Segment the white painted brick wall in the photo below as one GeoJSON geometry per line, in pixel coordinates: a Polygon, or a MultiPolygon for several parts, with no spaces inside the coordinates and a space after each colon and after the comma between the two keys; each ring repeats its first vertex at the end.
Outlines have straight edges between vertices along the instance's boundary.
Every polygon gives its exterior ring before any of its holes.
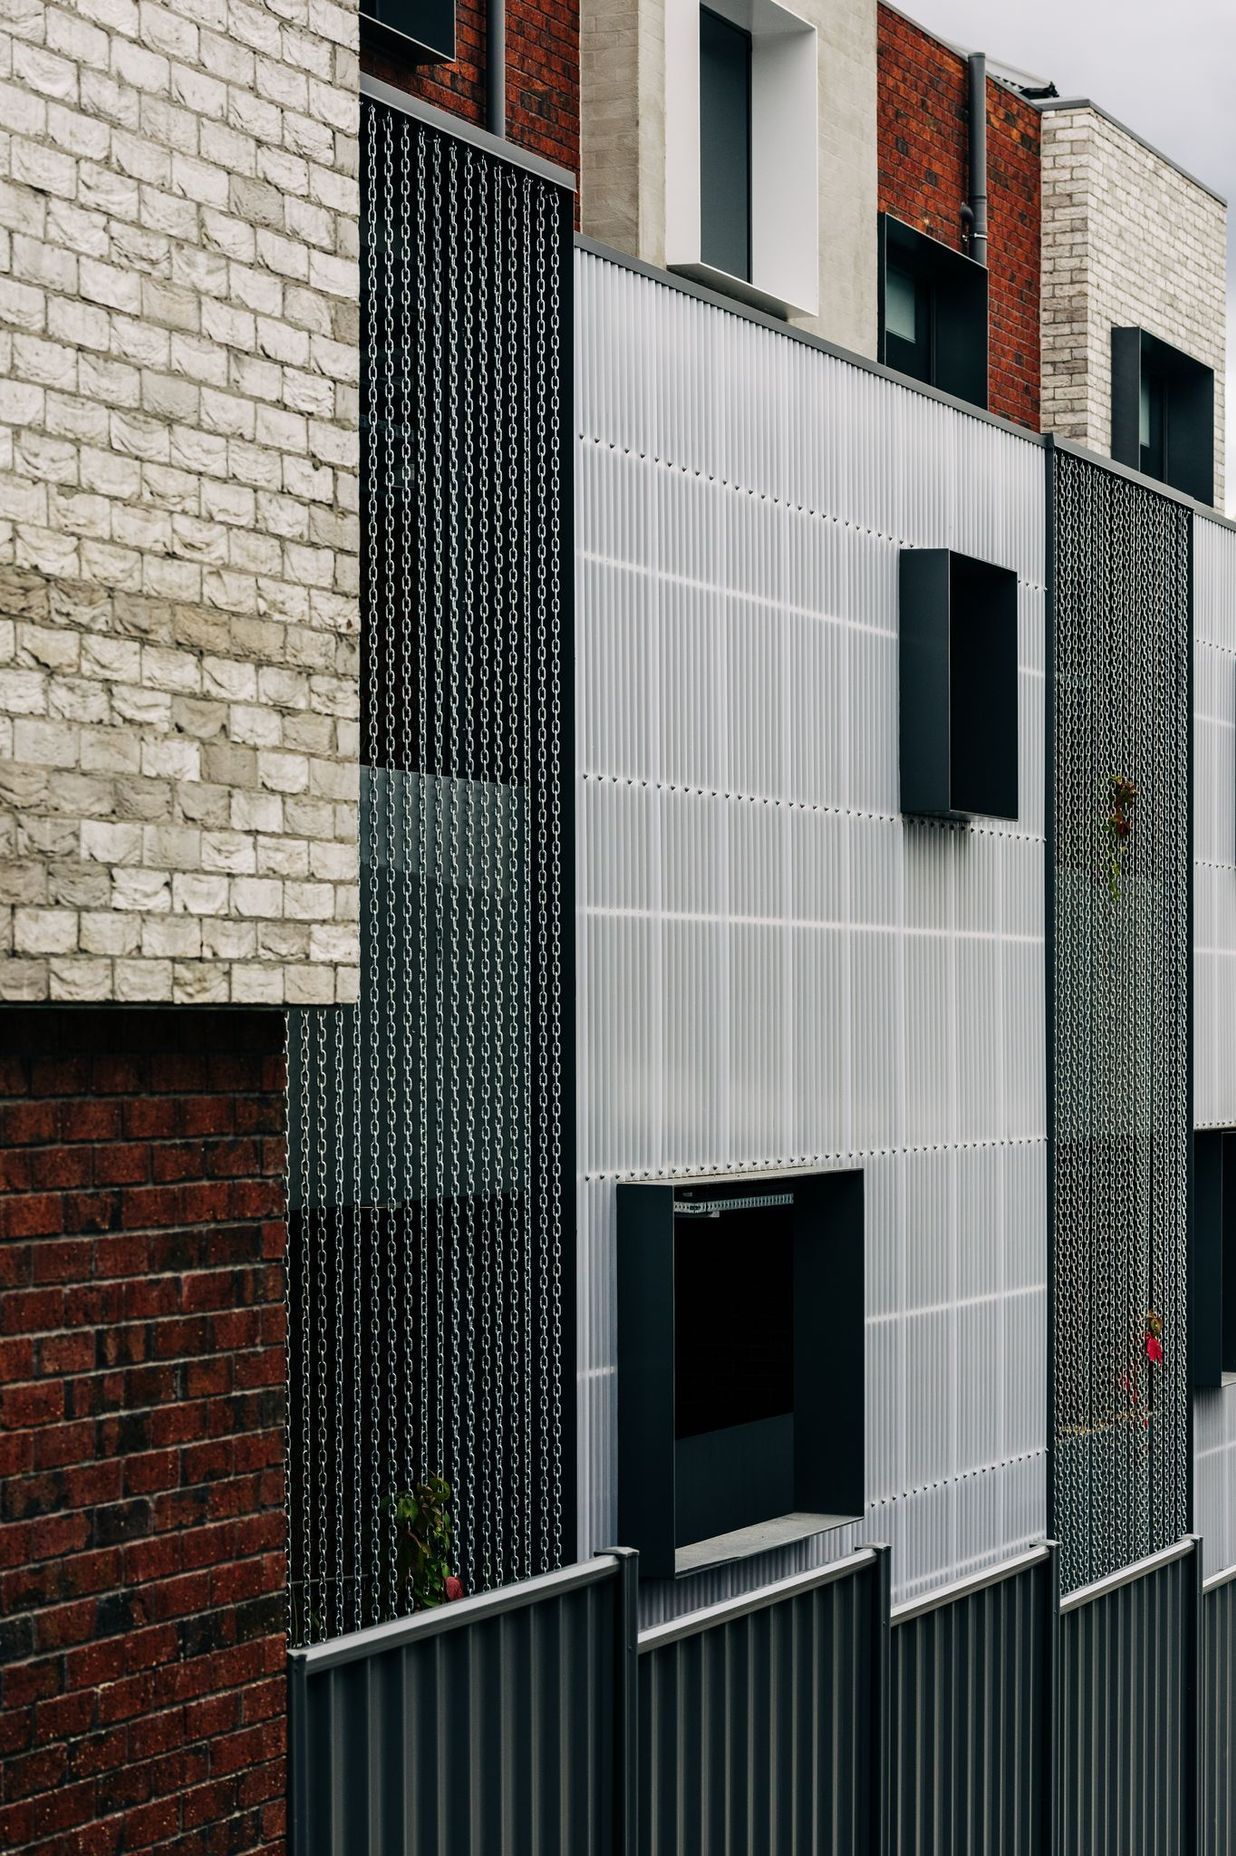
{"type": "Polygon", "coordinates": [[[1111,448],[1111,329],[1139,325],[1214,369],[1216,394],[1215,501],[1223,507],[1225,345],[1226,341],[1226,210],[1222,202],[1096,110],[1081,108],[1044,112],[1042,154],[1042,425],[1106,454],[1111,448]]]}
{"type": "Polygon", "coordinates": [[[329,1003],[354,997],[357,965],[358,352],[357,17],[354,1],[306,0],[0,0],[0,997],[18,999],[329,1003]]]}

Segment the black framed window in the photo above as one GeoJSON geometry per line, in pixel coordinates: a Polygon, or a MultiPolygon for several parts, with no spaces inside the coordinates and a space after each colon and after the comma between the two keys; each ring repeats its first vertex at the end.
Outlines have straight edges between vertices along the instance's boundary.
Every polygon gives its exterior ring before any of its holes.
{"type": "Polygon", "coordinates": [[[1214,370],[1141,328],[1112,328],[1112,456],[1117,462],[1126,464],[1208,505],[1214,501],[1214,370]]]}
{"type": "Polygon", "coordinates": [[[888,366],[979,406],[987,406],[987,347],[988,275],[985,267],[886,214],[880,220],[879,358],[888,366]]]}
{"type": "Polygon", "coordinates": [[[415,49],[421,62],[453,61],[456,55],[455,34],[455,0],[361,0],[360,11],[363,20],[387,33],[395,33],[415,49]]]}
{"type": "Polygon", "coordinates": [[[624,1543],[638,1548],[646,1578],[677,1577],[822,1531],[862,1513],[864,1498],[864,1343],[863,1178],[860,1171],[623,1184],[618,1193],[618,1352],[619,1532],[624,1543]]]}
{"type": "Polygon", "coordinates": [[[703,262],[744,281],[751,280],[751,82],[752,42],[750,33],[704,6],[700,12],[700,254],[703,262]]]}

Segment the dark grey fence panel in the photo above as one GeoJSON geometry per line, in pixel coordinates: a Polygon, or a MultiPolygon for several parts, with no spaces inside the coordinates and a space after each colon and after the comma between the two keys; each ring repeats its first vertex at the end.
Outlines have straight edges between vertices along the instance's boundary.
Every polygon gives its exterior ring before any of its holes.
{"type": "Polygon", "coordinates": [[[1236,1578],[1212,1585],[1205,1593],[1202,1610],[1203,1680],[1200,1702],[1200,1736],[1204,1778],[1201,1801],[1200,1856],[1229,1856],[1236,1848],[1236,1578]]]}
{"type": "Polygon", "coordinates": [[[868,1550],[838,1564],[646,1632],[640,1638],[639,1849],[645,1856],[854,1856],[879,1849],[881,1676],[887,1599],[885,1555],[868,1550]]]}
{"type": "Polygon", "coordinates": [[[1195,1679],[1195,1562],[1187,1545],[1158,1568],[1078,1605],[1070,1600],[1061,1620],[1060,1778],[1063,1856],[1177,1856],[1189,1847],[1194,1776],[1191,1687],[1195,1679]]]}
{"type": "Polygon", "coordinates": [[[291,1654],[291,1847],[297,1856],[445,1856],[630,1856],[636,1611],[634,1556],[616,1555],[291,1654]]]}
{"type": "Polygon", "coordinates": [[[1047,1766],[1055,1567],[1046,1552],[1027,1557],[1021,1570],[954,1600],[895,1615],[892,1636],[892,1847],[899,1856],[1035,1856],[1046,1847],[1047,1766]]]}

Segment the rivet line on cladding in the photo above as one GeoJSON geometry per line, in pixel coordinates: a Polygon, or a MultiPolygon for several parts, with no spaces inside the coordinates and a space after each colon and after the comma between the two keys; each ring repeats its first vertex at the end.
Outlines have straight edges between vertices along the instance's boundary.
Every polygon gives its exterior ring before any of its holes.
{"type": "Polygon", "coordinates": [[[796,1156],[772,1156],[741,1160],[719,1159],[691,1167],[659,1168],[626,1168],[580,1172],[580,1180],[583,1184],[631,1181],[710,1178],[716,1174],[755,1174],[791,1168],[816,1167],[839,1170],[861,1161],[971,1152],[993,1152],[999,1150],[1030,1150],[1046,1147],[1046,1134],[996,1138],[847,1150],[828,1154],[807,1154],[796,1156]]]}
{"type": "Polygon", "coordinates": [[[830,919],[813,917],[759,914],[729,911],[586,904],[583,912],[587,917],[672,923],[711,923],[727,927],[761,927],[830,933],[836,932],[956,941],[1044,946],[1044,934],[1035,935],[1009,931],[958,928],[949,924],[924,926],[893,922],[830,919]]]}
{"type": "MultiPolygon", "coordinates": [[[[730,480],[715,473],[680,464],[671,459],[584,432],[579,432],[577,436],[580,443],[619,452],[684,476],[701,479],[735,493],[764,501],[793,513],[798,513],[867,535],[896,547],[906,547],[917,545],[891,534],[805,503],[792,502],[768,491],[755,489],[730,480]]],[[[1025,578],[1018,574],[1019,583],[1034,591],[1046,592],[1045,584],[1025,578]]]]}
{"type": "Polygon", "coordinates": [[[691,797],[778,808],[790,811],[850,818],[960,836],[983,836],[1043,846],[1046,837],[1040,832],[1009,830],[986,821],[949,821],[911,815],[831,805],[826,802],[808,802],[597,771],[584,770],[579,776],[583,782],[643,788],[691,797]]]}
{"type": "Polygon", "coordinates": [[[1044,1459],[1047,1454],[1046,1445],[1001,1459],[996,1462],[950,1472],[946,1478],[911,1487],[893,1494],[872,1498],[865,1512],[865,1518],[877,1509],[890,1507],[901,1502],[955,1486],[959,1482],[1002,1471],[1044,1459]]]}

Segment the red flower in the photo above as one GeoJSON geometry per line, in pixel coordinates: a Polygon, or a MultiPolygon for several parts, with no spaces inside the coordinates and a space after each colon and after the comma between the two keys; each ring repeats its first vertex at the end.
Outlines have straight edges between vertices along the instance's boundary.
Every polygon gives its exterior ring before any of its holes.
{"type": "Polygon", "coordinates": [[[461,1599],[465,1596],[464,1589],[461,1581],[456,1575],[447,1575],[444,1581],[444,1597],[447,1602],[461,1599]]]}
{"type": "Polygon", "coordinates": [[[1148,1333],[1145,1342],[1145,1348],[1146,1356],[1152,1364],[1161,1365],[1164,1359],[1164,1351],[1161,1341],[1152,1333],[1148,1333]]]}

